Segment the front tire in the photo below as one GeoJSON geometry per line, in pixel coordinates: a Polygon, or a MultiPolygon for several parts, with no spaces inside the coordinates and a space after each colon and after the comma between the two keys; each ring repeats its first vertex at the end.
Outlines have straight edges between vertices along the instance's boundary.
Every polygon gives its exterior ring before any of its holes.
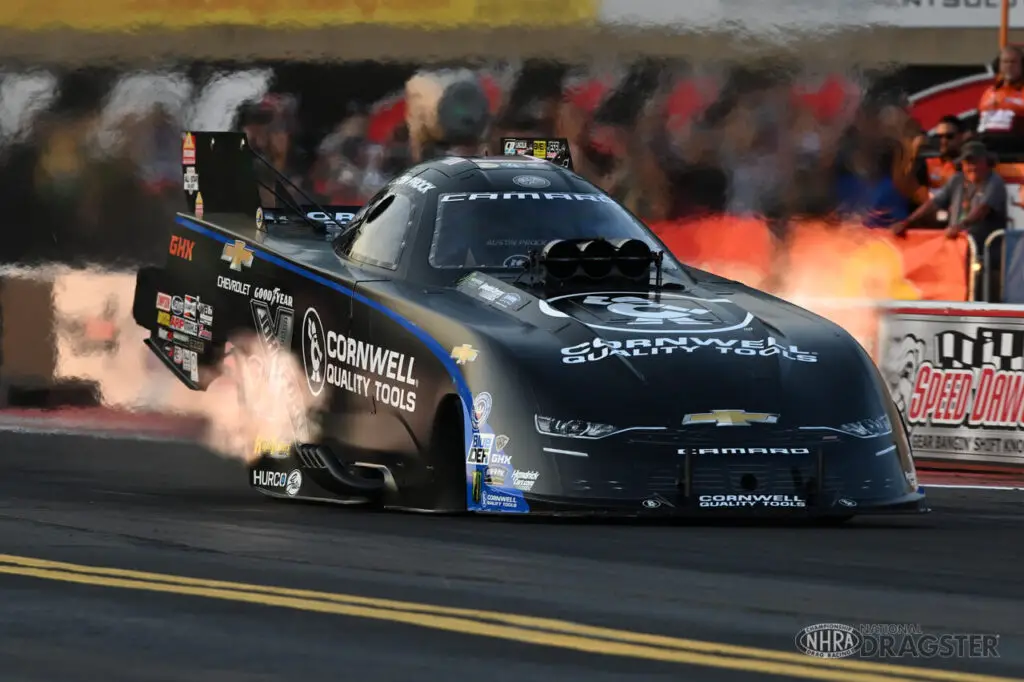
{"type": "Polygon", "coordinates": [[[466,465],[464,417],[461,399],[451,395],[442,402],[435,417],[428,451],[429,465],[433,473],[432,480],[432,507],[439,512],[459,513],[467,511],[466,492],[466,465]]]}

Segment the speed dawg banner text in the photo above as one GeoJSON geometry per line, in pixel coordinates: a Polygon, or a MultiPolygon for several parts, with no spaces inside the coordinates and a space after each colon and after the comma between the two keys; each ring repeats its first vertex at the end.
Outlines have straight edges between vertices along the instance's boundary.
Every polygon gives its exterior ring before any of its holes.
{"type": "Polygon", "coordinates": [[[882,371],[897,406],[904,415],[909,428],[915,457],[920,459],[953,460],[990,465],[1024,465],[1024,308],[978,304],[918,307],[891,307],[883,315],[881,323],[882,371]]]}
{"type": "Polygon", "coordinates": [[[966,235],[949,240],[940,230],[908,230],[902,237],[893,237],[887,230],[865,228],[858,225],[834,226],[811,222],[790,224],[785,240],[774,238],[766,222],[754,218],[718,216],[694,221],[654,223],[651,227],[673,253],[685,263],[731,279],[787,297],[793,295],[880,300],[927,300],[968,301],[967,262],[969,251],[966,235]]]}

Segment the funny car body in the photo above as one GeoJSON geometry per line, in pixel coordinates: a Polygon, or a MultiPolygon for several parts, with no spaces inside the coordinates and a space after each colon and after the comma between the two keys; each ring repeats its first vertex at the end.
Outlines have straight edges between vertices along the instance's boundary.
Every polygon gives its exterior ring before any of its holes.
{"type": "Polygon", "coordinates": [[[632,516],[764,516],[845,518],[868,513],[926,512],[903,422],[870,358],[845,330],[787,301],[680,264],[636,217],[572,171],[564,141],[505,140],[506,156],[438,159],[409,169],[361,207],[261,206],[245,136],[229,133],[189,133],[184,136],[183,163],[188,210],[176,215],[165,265],[138,272],[134,320],[151,332],[147,344],[176,376],[194,390],[203,390],[217,377],[234,333],[255,332],[269,357],[288,352],[303,371],[278,397],[291,409],[293,433],[286,442],[258,439],[249,484],[267,495],[420,511],[632,516]],[[313,412],[301,407],[310,396],[321,401],[313,412]]]}

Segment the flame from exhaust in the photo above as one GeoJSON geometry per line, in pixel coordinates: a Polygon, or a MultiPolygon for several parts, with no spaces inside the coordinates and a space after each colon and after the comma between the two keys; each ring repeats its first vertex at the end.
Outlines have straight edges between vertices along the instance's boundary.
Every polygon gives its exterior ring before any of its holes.
{"type": "Polygon", "coordinates": [[[24,275],[53,282],[53,308],[57,331],[55,379],[84,379],[97,383],[103,405],[119,410],[200,418],[207,424],[199,441],[219,455],[245,462],[254,460],[257,441],[265,451],[281,444],[317,442],[319,426],[311,417],[321,408],[322,400],[311,396],[307,388],[302,362],[286,349],[270,352],[253,332],[230,340],[225,358],[216,369],[217,378],[203,391],[193,391],[184,386],[143,343],[150,333],[136,325],[131,313],[135,275],[94,270],[49,269],[32,271],[24,275]]]}

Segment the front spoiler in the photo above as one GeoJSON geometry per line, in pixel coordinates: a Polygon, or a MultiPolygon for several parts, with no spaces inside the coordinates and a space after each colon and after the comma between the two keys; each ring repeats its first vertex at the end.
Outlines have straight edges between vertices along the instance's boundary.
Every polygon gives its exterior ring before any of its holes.
{"type": "MultiPolygon", "coordinates": [[[[766,519],[789,520],[812,519],[844,519],[861,516],[905,516],[931,513],[931,509],[924,494],[917,491],[899,498],[881,501],[857,501],[856,506],[846,506],[836,503],[824,504],[809,503],[806,507],[727,507],[701,508],[697,500],[671,499],[655,497],[642,500],[592,500],[549,496],[523,495],[530,508],[526,515],[537,516],[666,519],[739,519],[766,519]]],[[[477,513],[492,515],[496,512],[482,511],[477,513]]]]}

